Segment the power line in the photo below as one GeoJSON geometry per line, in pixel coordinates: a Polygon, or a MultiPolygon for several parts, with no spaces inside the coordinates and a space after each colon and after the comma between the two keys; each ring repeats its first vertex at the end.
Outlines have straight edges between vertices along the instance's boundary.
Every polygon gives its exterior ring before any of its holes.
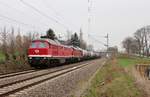
{"type": "Polygon", "coordinates": [[[44,1],[46,0],[41,0],[44,5],[46,5],[46,7],[53,10],[53,12],[57,15],[55,16],[59,16],[60,17],[56,17],[56,18],[67,22],[72,25],[72,26],[77,28],[72,22],[68,21],[66,21],[66,19],[62,16],[60,12],[56,11],[52,6],[48,6],[47,4],[48,3],[44,1]]]}
{"type": "MultiPolygon", "coordinates": [[[[23,15],[28,15],[26,14],[22,11],[17,9],[17,8],[14,7],[9,5],[6,3],[0,1],[0,4],[8,8],[13,9],[20,13],[21,15],[25,14],[23,15]]],[[[43,25],[47,26],[49,25],[45,24],[43,25]]],[[[31,18],[31,17],[30,16],[30,18],[31,18]]],[[[43,23],[42,22],[42,24],[43,24],[43,23]]]]}
{"type": "MultiPolygon", "coordinates": [[[[106,38],[107,39],[107,43],[104,43],[94,38],[96,37],[93,37],[93,36],[89,34],[91,30],[92,16],[92,7],[93,1],[92,0],[88,0],[88,37],[90,37],[97,42],[107,47],[107,51],[109,47],[109,37],[107,33],[107,36],[99,36],[102,38],[106,38]]],[[[94,35],[96,36],[98,35],[94,35]]]]}
{"type": "Polygon", "coordinates": [[[88,0],[88,36],[91,30],[92,17],[91,13],[92,5],[92,0],[88,0]]]}
{"type": "Polygon", "coordinates": [[[60,19],[64,19],[61,15],[60,17],[60,13],[55,10],[52,6],[48,6],[47,4],[48,3],[44,1],[46,0],[42,1],[44,0],[41,0],[44,5],[49,9],[52,9],[55,14],[61,18],[58,19],[62,18],[60,19]]]}
{"type": "Polygon", "coordinates": [[[94,35],[95,37],[102,38],[106,38],[106,36],[103,36],[94,34],[90,34],[90,35],[94,35]]]}
{"type": "Polygon", "coordinates": [[[11,6],[1,1],[0,0],[0,4],[4,6],[15,10],[22,14],[25,12],[21,12],[23,11],[17,9],[17,8],[11,6]]]}
{"type": "Polygon", "coordinates": [[[50,20],[55,22],[56,23],[61,25],[65,28],[68,29],[68,27],[67,27],[63,24],[61,23],[57,20],[53,18],[42,12],[30,4],[22,0],[20,0],[23,4],[29,7],[43,16],[50,20]]]}
{"type": "Polygon", "coordinates": [[[105,38],[107,39],[107,51],[108,53],[109,43],[109,35],[108,32],[105,38]]]}
{"type": "Polygon", "coordinates": [[[108,46],[106,44],[96,39],[96,38],[89,34],[88,36],[90,37],[95,41],[105,46],[108,46]]]}
{"type": "Polygon", "coordinates": [[[10,18],[1,14],[0,13],[0,17],[4,18],[11,21],[18,23],[22,25],[30,27],[36,28],[38,28],[34,26],[23,22],[17,20],[12,18],[10,18]]]}

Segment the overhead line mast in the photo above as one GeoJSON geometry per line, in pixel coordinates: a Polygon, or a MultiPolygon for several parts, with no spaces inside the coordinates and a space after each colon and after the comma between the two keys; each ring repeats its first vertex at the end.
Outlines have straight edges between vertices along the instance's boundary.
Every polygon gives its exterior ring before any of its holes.
{"type": "Polygon", "coordinates": [[[104,43],[95,39],[95,38],[92,37],[91,33],[90,35],[91,30],[92,16],[92,0],[88,0],[88,37],[89,37],[93,38],[94,39],[93,40],[97,41],[97,42],[102,44],[107,47],[107,53],[108,55],[109,43],[109,34],[107,33],[108,34],[104,37],[102,38],[106,38],[107,43],[104,43]]]}
{"type": "Polygon", "coordinates": [[[107,51],[108,53],[109,45],[109,34],[107,32],[107,35],[105,37],[107,41],[106,48],[107,46],[107,51]]]}
{"type": "Polygon", "coordinates": [[[88,36],[89,38],[89,34],[91,30],[91,2],[92,1],[88,0],[88,36]]]}
{"type": "Polygon", "coordinates": [[[87,43],[90,44],[90,38],[91,26],[91,6],[92,8],[91,4],[91,0],[88,0],[88,26],[87,24],[88,27],[87,32],[87,36],[88,38],[87,43]]]}

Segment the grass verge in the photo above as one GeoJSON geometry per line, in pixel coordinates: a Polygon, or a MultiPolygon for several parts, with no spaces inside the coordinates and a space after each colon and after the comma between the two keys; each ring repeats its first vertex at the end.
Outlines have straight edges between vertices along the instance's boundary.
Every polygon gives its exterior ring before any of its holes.
{"type": "Polygon", "coordinates": [[[134,66],[132,65],[141,64],[150,64],[150,59],[148,58],[141,58],[139,57],[135,58],[137,57],[132,58],[126,57],[118,57],[117,60],[118,64],[122,66],[123,67],[129,67],[127,68],[134,66]]]}
{"type": "Polygon", "coordinates": [[[120,60],[120,58],[118,62],[118,60],[112,60],[108,61],[104,67],[100,69],[98,73],[96,75],[91,84],[91,86],[86,92],[84,96],[85,97],[143,97],[144,94],[138,89],[134,83],[134,81],[133,77],[128,74],[124,69],[124,66],[131,66],[128,64],[134,64],[135,61],[128,61],[131,59],[120,60]],[[120,63],[121,63],[121,65],[117,64],[120,63]]]}

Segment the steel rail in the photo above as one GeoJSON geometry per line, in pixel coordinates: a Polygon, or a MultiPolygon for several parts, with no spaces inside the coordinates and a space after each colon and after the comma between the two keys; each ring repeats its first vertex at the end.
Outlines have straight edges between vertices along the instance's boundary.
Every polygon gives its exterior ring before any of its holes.
{"type": "Polygon", "coordinates": [[[55,70],[57,71],[50,72],[46,74],[42,75],[39,76],[35,78],[35,77],[33,78],[21,81],[11,84],[7,85],[2,88],[0,88],[0,90],[4,90],[3,89],[7,91],[4,91],[0,92],[0,97],[4,97],[9,95],[12,94],[13,94],[20,91],[35,85],[37,85],[48,80],[51,80],[52,79],[68,73],[79,69],[88,65],[89,64],[91,63],[85,63],[87,64],[83,64],[76,66],[72,66],[68,68],[64,68],[60,70],[55,70]],[[15,87],[15,89],[10,90],[8,89],[8,91],[5,89],[10,88],[11,89],[14,85],[15,87]],[[37,78],[37,80],[38,80],[40,81],[36,81],[35,82],[33,81],[37,78]],[[51,75],[52,75],[51,77],[47,77],[51,75]],[[41,78],[44,77],[46,78],[41,78]],[[27,83],[30,82],[29,84],[27,83]],[[23,86],[18,86],[21,85],[23,86]],[[26,86],[25,84],[26,82],[26,86]],[[17,86],[19,87],[16,87],[17,86]]]}

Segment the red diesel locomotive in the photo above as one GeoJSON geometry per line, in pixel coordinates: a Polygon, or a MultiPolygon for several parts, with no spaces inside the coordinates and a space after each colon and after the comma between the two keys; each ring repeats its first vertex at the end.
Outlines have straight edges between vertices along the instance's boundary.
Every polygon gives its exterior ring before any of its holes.
{"type": "Polygon", "coordinates": [[[77,47],[62,45],[59,41],[55,40],[47,39],[42,38],[42,39],[33,40],[31,43],[31,44],[28,50],[28,60],[29,64],[33,67],[38,67],[45,66],[49,67],[53,65],[54,64],[58,64],[68,62],[69,62],[77,61],[82,60],[87,58],[85,57],[98,56],[95,52],[95,55],[93,52],[89,52],[78,47],[77,47]]]}
{"type": "Polygon", "coordinates": [[[54,63],[63,63],[70,60],[80,60],[83,55],[82,56],[82,51],[74,47],[64,45],[60,44],[57,40],[45,39],[40,39],[36,40],[33,40],[28,50],[28,60],[30,65],[34,67],[42,65],[52,65],[54,63]]]}

